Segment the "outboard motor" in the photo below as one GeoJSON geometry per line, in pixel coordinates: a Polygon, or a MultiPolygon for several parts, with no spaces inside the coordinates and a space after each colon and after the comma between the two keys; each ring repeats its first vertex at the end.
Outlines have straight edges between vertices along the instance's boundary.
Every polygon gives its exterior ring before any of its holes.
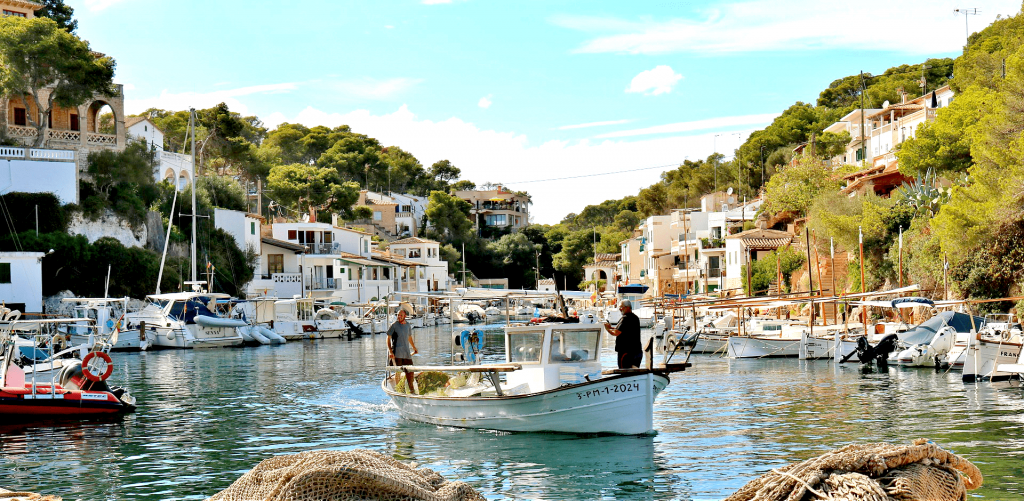
{"type": "Polygon", "coordinates": [[[840,361],[844,362],[856,354],[861,364],[870,364],[873,359],[880,370],[886,370],[888,367],[888,359],[891,353],[895,351],[898,347],[898,336],[895,334],[890,334],[881,339],[878,344],[873,346],[868,342],[866,337],[862,337],[858,338],[856,351],[852,352],[840,361]]]}
{"type": "Polygon", "coordinates": [[[457,360],[466,362],[470,364],[477,364],[481,361],[484,336],[480,330],[474,329],[474,331],[464,330],[460,333],[453,333],[452,344],[453,342],[453,351],[457,360]]]}
{"type": "Polygon", "coordinates": [[[349,329],[350,336],[355,338],[362,337],[365,333],[358,325],[354,323],[350,320],[346,319],[346,323],[349,329]]]}

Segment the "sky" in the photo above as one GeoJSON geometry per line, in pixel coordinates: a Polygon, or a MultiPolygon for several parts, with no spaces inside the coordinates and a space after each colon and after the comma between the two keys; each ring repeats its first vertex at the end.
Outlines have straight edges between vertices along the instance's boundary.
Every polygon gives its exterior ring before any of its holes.
{"type": "Polygon", "coordinates": [[[331,126],[346,124],[354,130],[410,152],[425,166],[446,158],[462,170],[462,178],[527,191],[532,197],[531,220],[550,225],[590,204],[635,195],[685,159],[705,158],[716,151],[729,157],[751,131],[762,128],[796,101],[811,102],[834,80],[863,71],[877,74],[899,64],[915,64],[934,57],[955,57],[962,52],[967,30],[974,32],[1021,9],[1021,0],[988,0],[967,5],[945,0],[866,0],[844,3],[809,0],[699,1],[429,0],[307,0],[303,2],[156,0],[67,0],[79,22],[78,35],[117,61],[116,82],[124,84],[126,113],[135,114],[152,107],[170,110],[211,107],[223,101],[240,114],[259,116],[270,129],[284,122],[331,126]],[[973,8],[979,13],[965,16],[954,11],[973,8]]]}

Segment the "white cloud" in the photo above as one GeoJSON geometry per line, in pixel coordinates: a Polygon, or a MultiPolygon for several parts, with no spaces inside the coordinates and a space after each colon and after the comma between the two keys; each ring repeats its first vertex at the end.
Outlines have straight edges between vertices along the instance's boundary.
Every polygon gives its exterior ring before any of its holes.
{"type": "Polygon", "coordinates": [[[159,96],[147,98],[132,99],[130,93],[126,98],[125,103],[126,113],[131,114],[139,113],[149,108],[157,108],[169,110],[184,110],[190,107],[203,108],[208,108],[223,102],[227,104],[231,110],[245,115],[249,113],[247,106],[237,98],[241,97],[260,94],[272,94],[289,92],[297,89],[298,83],[279,83],[244,87],[235,89],[218,90],[204,93],[192,92],[173,93],[163,89],[159,96]]]}
{"type": "MultiPolygon", "coordinates": [[[[895,2],[888,0],[868,0],[852,3],[822,2],[818,0],[753,0],[720,5],[697,12],[693,17],[657,20],[651,19],[632,20],[583,16],[559,16],[552,18],[552,22],[563,27],[594,34],[594,38],[583,43],[576,51],[588,53],[622,53],[637,54],[750,52],[784,50],[838,49],[889,51],[914,54],[931,54],[960,51],[965,41],[963,18],[953,14],[959,0],[910,0],[895,2]]],[[[969,18],[970,30],[974,32],[991,23],[999,13],[1004,16],[1017,14],[1021,8],[1019,0],[990,0],[980,15],[969,18]]]]}
{"type": "Polygon", "coordinates": [[[480,108],[487,109],[491,106],[492,102],[491,97],[492,99],[492,95],[486,95],[488,96],[481,97],[478,102],[478,105],[480,108]]]}
{"type": "Polygon", "coordinates": [[[644,128],[612,132],[599,135],[595,138],[616,138],[658,134],[691,132],[705,130],[743,126],[765,126],[781,114],[772,112],[769,114],[761,114],[725,117],[718,117],[709,119],[660,125],[644,128]]]}
{"type": "Polygon", "coordinates": [[[102,10],[107,8],[118,3],[120,3],[124,0],[84,0],[84,4],[87,9],[94,12],[102,10]]]}
{"type": "Polygon", "coordinates": [[[666,65],[659,65],[652,69],[643,71],[635,76],[626,90],[627,93],[643,93],[647,95],[657,95],[665,93],[670,93],[675,85],[683,78],[682,75],[675,73],[673,69],[666,65]]]}
{"type": "Polygon", "coordinates": [[[565,130],[585,128],[605,126],[614,125],[618,125],[628,123],[633,120],[627,119],[623,119],[621,120],[617,120],[603,121],[584,123],[580,124],[568,125],[557,127],[557,130],[565,130]]]}
{"type": "MultiPolygon", "coordinates": [[[[524,134],[481,129],[473,124],[454,117],[439,121],[420,119],[404,105],[392,114],[375,115],[365,110],[356,110],[345,114],[329,113],[308,106],[293,118],[276,112],[265,119],[270,128],[284,121],[332,127],[345,124],[359,132],[376,138],[386,145],[398,145],[412,153],[425,165],[447,158],[462,170],[464,178],[478,183],[503,182],[513,189],[526,190],[533,196],[534,204],[531,208],[535,223],[555,223],[570,212],[577,212],[587,205],[636,193],[658,180],[663,168],[600,176],[594,174],[658,166],[678,165],[686,158],[704,158],[714,151],[714,134],[666,137],[635,141],[615,140],[551,141],[533,145],[524,134]],[[526,182],[566,177],[575,175],[592,175],[571,180],[543,182],[526,182]]],[[[732,136],[739,145],[749,131],[744,131],[739,138],[732,136]]],[[[718,142],[719,151],[726,151],[721,138],[718,142]]]]}

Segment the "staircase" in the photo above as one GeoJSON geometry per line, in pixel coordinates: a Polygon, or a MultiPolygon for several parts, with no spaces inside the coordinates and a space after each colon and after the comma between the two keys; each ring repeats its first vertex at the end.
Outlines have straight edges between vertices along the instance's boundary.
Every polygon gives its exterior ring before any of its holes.
{"type": "MultiPolygon", "coordinates": [[[[834,263],[829,263],[828,258],[822,259],[822,266],[828,265],[824,270],[820,278],[820,286],[823,295],[830,296],[837,293],[832,290],[833,278],[833,273],[836,273],[837,287],[839,287],[839,277],[844,276],[847,268],[847,257],[844,251],[843,253],[837,253],[834,263]]],[[[840,315],[836,312],[837,307],[836,303],[827,303],[822,305],[822,313],[826,323],[831,323],[834,321],[841,321],[840,315]]]]}

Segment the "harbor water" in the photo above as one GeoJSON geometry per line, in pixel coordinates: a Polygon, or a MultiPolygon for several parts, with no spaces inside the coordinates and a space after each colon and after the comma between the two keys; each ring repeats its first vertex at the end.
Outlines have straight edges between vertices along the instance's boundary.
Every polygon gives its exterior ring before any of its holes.
{"type": "MultiPolygon", "coordinates": [[[[58,495],[67,500],[133,499],[138,500],[203,499],[226,487],[261,460],[274,455],[319,449],[372,449],[467,482],[490,499],[600,499],[699,500],[722,499],[765,471],[851,443],[875,442],[906,443],[923,436],[973,461],[985,475],[984,487],[970,494],[983,499],[1024,499],[1024,390],[1016,383],[963,385],[957,372],[892,368],[885,372],[862,373],[856,363],[837,367],[832,362],[788,359],[734,360],[713,356],[693,356],[693,368],[675,375],[656,403],[654,436],[583,436],[497,432],[440,427],[402,420],[379,386],[387,357],[382,335],[348,341],[331,339],[252,348],[115,353],[113,383],[126,385],[138,399],[138,411],[119,420],[65,424],[0,425],[0,487],[58,495]]],[[[446,364],[450,356],[450,327],[415,329],[418,364],[446,364]]],[[[486,334],[488,360],[498,360],[503,350],[500,330],[486,334]]],[[[605,366],[614,365],[614,353],[605,348],[605,366]]]]}

